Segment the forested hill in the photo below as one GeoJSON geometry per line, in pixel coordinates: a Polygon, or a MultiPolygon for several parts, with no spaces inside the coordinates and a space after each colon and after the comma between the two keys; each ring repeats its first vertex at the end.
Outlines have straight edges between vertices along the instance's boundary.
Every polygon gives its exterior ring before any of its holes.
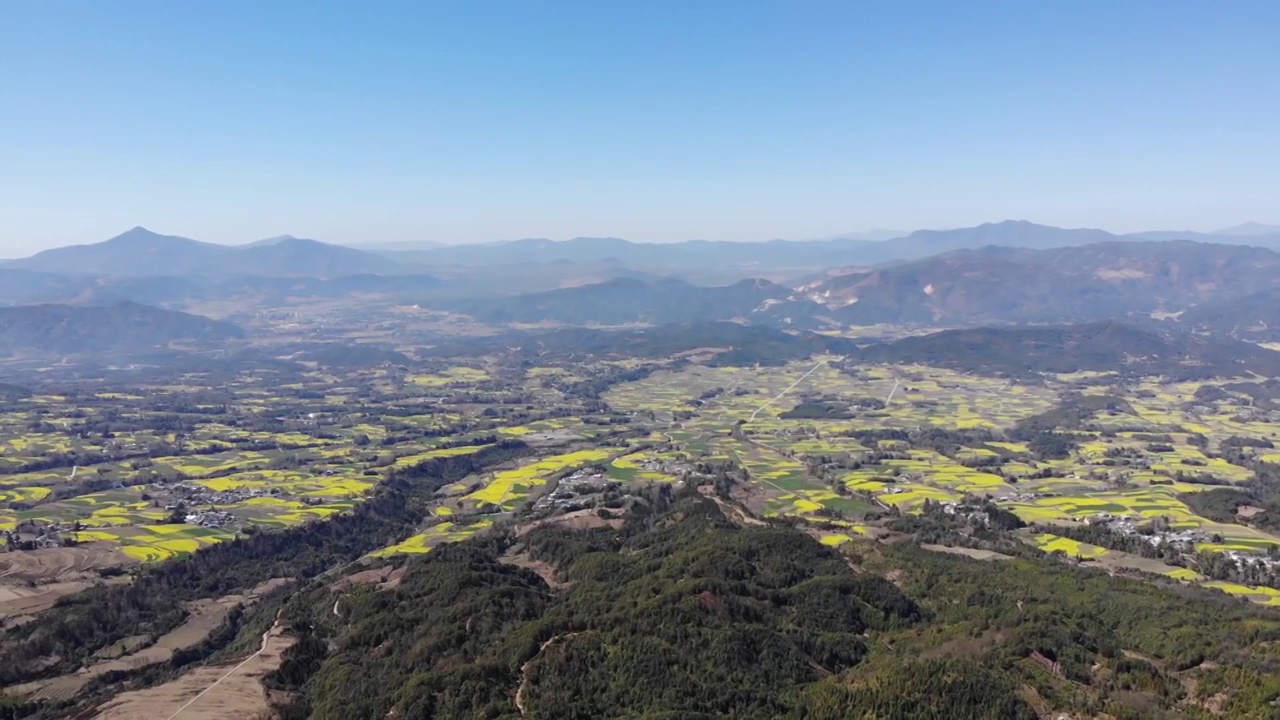
{"type": "Polygon", "coordinates": [[[1239,338],[1264,342],[1280,341],[1280,290],[1270,290],[1241,297],[1202,305],[1189,309],[1179,317],[1179,322],[1188,326],[1208,331],[1234,335],[1239,338]]]}
{"type": "Polygon", "coordinates": [[[1112,321],[1083,324],[1043,327],[959,329],[945,331],[862,348],[855,357],[868,362],[919,363],[971,372],[1023,376],[1041,373],[1070,373],[1084,370],[1184,377],[1239,376],[1252,372],[1268,376],[1280,375],[1280,353],[1241,341],[1151,330],[1112,321]]]}
{"type": "Polygon", "coordinates": [[[203,317],[129,302],[106,306],[75,306],[52,304],[0,308],[0,354],[72,354],[143,350],[175,342],[211,344],[243,336],[243,331],[237,326],[203,317]]]}
{"type": "Polygon", "coordinates": [[[829,272],[828,276],[803,285],[802,293],[827,307],[824,315],[847,324],[901,323],[974,324],[997,322],[1078,322],[1163,312],[1173,313],[1206,303],[1274,289],[1280,284],[1280,255],[1268,249],[1181,241],[1160,242],[1110,242],[1035,251],[1009,247],[990,247],[937,255],[912,262],[874,269],[858,268],[829,272]]]}
{"type": "MultiPolygon", "coordinates": [[[[500,543],[470,543],[438,549],[412,568],[395,591],[341,601],[339,619],[333,618],[331,599],[317,592],[310,608],[299,602],[289,608],[295,627],[306,623],[318,631],[305,637],[279,675],[302,691],[288,717],[337,718],[369,717],[710,718],[812,717],[826,702],[820,680],[859,666],[869,653],[866,633],[911,627],[925,619],[919,606],[884,578],[852,572],[839,554],[789,527],[736,529],[711,502],[691,500],[647,529],[577,533],[555,529],[537,531],[526,541],[533,556],[560,569],[565,589],[556,593],[534,572],[502,563],[500,543]],[[298,669],[315,668],[305,681],[298,669]]],[[[848,710],[873,708],[890,693],[948,693],[949,718],[1035,718],[1011,685],[977,665],[958,665],[949,672],[900,679],[892,692],[871,690],[844,705],[848,710]]]]}
{"type": "Polygon", "coordinates": [[[1023,558],[988,563],[924,550],[911,544],[851,544],[848,556],[789,526],[733,526],[710,500],[677,496],[671,509],[641,508],[624,528],[577,531],[548,527],[517,537],[501,535],[438,548],[410,565],[395,587],[336,593],[327,585],[296,594],[280,615],[300,636],[269,684],[293,697],[281,710],[283,718],[420,717],[445,718],[733,718],[744,719],[1029,720],[1044,717],[1210,718],[1204,699],[1224,689],[1218,701],[1238,717],[1267,717],[1265,648],[1280,635],[1280,620],[1272,612],[1209,593],[1179,590],[1072,568],[1028,550],[1023,558]]]}
{"type": "MultiPolygon", "coordinates": [[[[790,297],[791,289],[765,280],[744,280],[732,285],[716,287],[699,287],[676,279],[666,279],[650,282],[628,278],[620,278],[602,283],[505,298],[434,301],[432,307],[460,312],[483,322],[498,323],[528,323],[549,322],[584,325],[589,324],[662,323],[748,319],[766,322],[781,319],[772,310],[790,297]]],[[[813,311],[810,303],[801,308],[791,308],[802,324],[813,311]]]]}

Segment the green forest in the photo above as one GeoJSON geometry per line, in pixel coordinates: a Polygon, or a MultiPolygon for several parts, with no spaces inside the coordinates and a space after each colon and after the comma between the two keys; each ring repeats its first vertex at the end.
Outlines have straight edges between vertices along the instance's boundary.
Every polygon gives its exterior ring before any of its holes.
{"type": "Polygon", "coordinates": [[[397,588],[352,587],[338,597],[320,585],[296,595],[281,611],[300,639],[268,682],[292,699],[278,709],[285,718],[407,717],[470,718],[1035,718],[1050,710],[1125,718],[1213,718],[1212,706],[1238,718],[1273,718],[1280,689],[1280,618],[1270,611],[1192,588],[1163,587],[1076,569],[1034,554],[999,562],[983,562],[900,544],[851,543],[837,551],[787,526],[737,527],[710,501],[691,495],[640,505],[626,528],[580,531],[543,527],[519,538],[495,536],[442,547],[411,563],[397,588]],[[534,571],[509,561],[514,553],[554,569],[555,590],[534,571]]]}

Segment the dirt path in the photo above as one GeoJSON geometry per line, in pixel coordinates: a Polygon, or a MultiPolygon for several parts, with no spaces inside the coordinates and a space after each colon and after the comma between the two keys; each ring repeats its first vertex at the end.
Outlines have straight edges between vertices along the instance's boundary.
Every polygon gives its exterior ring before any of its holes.
{"type": "Polygon", "coordinates": [[[700,494],[716,503],[717,505],[730,521],[743,526],[764,526],[768,523],[749,515],[741,509],[726,502],[715,494],[714,488],[707,486],[700,486],[698,490],[700,494]]]}
{"type": "Polygon", "coordinates": [[[262,685],[262,677],[280,666],[283,652],[296,641],[287,634],[277,615],[277,620],[263,636],[258,651],[236,664],[198,667],[164,684],[147,689],[123,693],[99,709],[95,718],[99,720],[128,720],[138,718],[166,718],[170,720],[220,720],[226,718],[251,718],[270,710],[266,688],[262,685]]]}
{"type": "Polygon", "coordinates": [[[514,701],[519,711],[522,716],[527,714],[525,696],[531,681],[529,670],[532,664],[555,642],[568,639],[579,634],[575,632],[553,637],[542,643],[537,653],[520,667],[521,680],[514,701]]]}
{"type": "Polygon", "coordinates": [[[555,568],[548,563],[533,559],[527,551],[515,552],[509,551],[499,558],[504,564],[530,569],[540,576],[551,590],[558,590],[568,587],[571,583],[558,580],[555,568]]]}
{"type": "Polygon", "coordinates": [[[183,604],[189,615],[182,624],[161,636],[152,644],[147,645],[145,636],[125,639],[94,657],[97,661],[74,672],[45,680],[40,680],[9,687],[4,692],[13,695],[26,696],[35,701],[60,701],[76,697],[84,687],[96,678],[112,672],[126,672],[169,661],[177,651],[196,646],[218,628],[235,608],[251,606],[264,594],[290,581],[279,578],[269,580],[250,590],[247,595],[230,595],[219,598],[193,601],[183,604]]]}
{"type": "Polygon", "coordinates": [[[748,422],[754,421],[759,413],[775,402],[783,398],[789,392],[810,376],[814,372],[820,367],[826,364],[827,360],[824,358],[793,383],[777,395],[767,401],[753,412],[747,421],[748,422]]]}

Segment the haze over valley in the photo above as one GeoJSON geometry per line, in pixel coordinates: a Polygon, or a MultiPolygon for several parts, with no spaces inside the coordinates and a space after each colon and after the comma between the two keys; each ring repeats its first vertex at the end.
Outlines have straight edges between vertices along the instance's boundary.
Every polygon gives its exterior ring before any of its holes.
{"type": "Polygon", "coordinates": [[[320,4],[310,3],[18,3],[0,23],[0,256],[0,720],[720,719],[755,720],[1275,720],[1280,702],[1280,249],[1280,65],[1277,3],[757,3],[320,4]]]}

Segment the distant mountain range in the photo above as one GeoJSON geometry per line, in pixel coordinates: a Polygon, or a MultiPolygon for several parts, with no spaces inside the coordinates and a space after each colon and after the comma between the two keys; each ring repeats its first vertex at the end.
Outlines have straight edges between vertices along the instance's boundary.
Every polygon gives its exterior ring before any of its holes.
{"type": "Polygon", "coordinates": [[[404,261],[433,263],[438,266],[503,263],[610,262],[643,269],[688,268],[731,266],[775,278],[781,273],[848,265],[870,265],[917,259],[951,251],[996,246],[1030,249],[1044,249],[1129,240],[1192,240],[1200,242],[1280,247],[1280,230],[1253,224],[1213,234],[1172,231],[1119,235],[1096,229],[1064,229],[1022,221],[1006,221],[950,230],[921,230],[888,239],[865,239],[874,235],[855,234],[820,240],[797,241],[739,242],[694,241],[662,244],[638,243],[616,238],[579,238],[563,241],[528,239],[496,243],[447,246],[423,252],[399,254],[404,261]]]}
{"type": "Polygon", "coordinates": [[[1265,236],[1280,234],[1280,225],[1266,225],[1251,221],[1242,224],[1218,230],[1211,234],[1226,237],[1239,237],[1243,238],[1265,236]]]}
{"type": "Polygon", "coordinates": [[[62,355],[92,353],[135,352],[166,346],[172,343],[185,343],[207,347],[244,335],[238,326],[203,317],[132,303],[120,303],[115,305],[82,307],[50,304],[0,308],[0,356],[29,355],[62,355]]]}
{"type": "Polygon", "coordinates": [[[287,236],[236,247],[212,244],[175,236],[160,235],[141,227],[137,227],[101,243],[50,249],[24,259],[8,261],[3,267],[51,273],[109,276],[186,276],[247,275],[315,277],[322,278],[371,273],[385,274],[400,271],[396,263],[382,256],[341,246],[287,236]]]}
{"type": "Polygon", "coordinates": [[[1080,321],[1182,311],[1280,288],[1280,255],[1261,246],[1275,237],[1268,226],[1245,224],[1213,235],[1219,242],[1124,239],[1101,230],[1065,229],[1012,221],[955,230],[918,232],[890,241],[848,240],[647,244],[615,239],[538,240],[375,253],[285,235],[234,248],[135,229],[101,243],[50,250],[0,265],[0,303],[108,304],[128,300],[173,309],[202,308],[202,302],[219,301],[227,314],[339,298],[400,304],[464,314],[487,323],[619,324],[735,320],[807,328],[884,323],[961,324],[1080,321]]]}
{"type": "Polygon", "coordinates": [[[876,269],[856,268],[838,271],[795,288],[759,279],[718,287],[699,287],[672,280],[623,280],[512,297],[469,300],[425,299],[426,307],[460,313],[488,323],[626,324],[688,321],[739,320],[800,328],[887,323],[946,325],[964,324],[1079,321],[1177,313],[1203,303],[1213,303],[1280,288],[1280,254],[1261,248],[1188,242],[1135,242],[1125,241],[1043,250],[992,247],[960,251],[876,269]]]}
{"type": "Polygon", "coordinates": [[[1079,371],[1116,371],[1127,374],[1190,378],[1244,376],[1251,372],[1273,377],[1280,374],[1280,354],[1249,343],[1230,339],[1197,337],[1181,332],[1162,332],[1114,322],[1099,322],[1087,324],[1020,328],[981,328],[950,330],[861,348],[854,356],[862,362],[919,363],[977,373],[1029,377],[1042,373],[1067,373],[1079,371]]]}
{"type": "Polygon", "coordinates": [[[820,240],[752,242],[693,241],[674,243],[639,243],[616,238],[579,238],[563,241],[529,239],[483,244],[438,246],[425,243],[374,245],[364,250],[286,236],[233,247],[156,234],[139,226],[105,242],[46,250],[28,258],[5,262],[4,267],[44,272],[108,276],[189,275],[245,275],[328,278],[353,274],[435,273],[443,268],[564,263],[622,267],[666,275],[695,271],[721,270],[725,280],[760,277],[779,280],[826,268],[914,260],[951,251],[996,246],[1029,249],[1047,249],[1126,240],[1183,240],[1280,248],[1280,227],[1249,223],[1212,233],[1161,231],[1119,235],[1096,229],[1064,229],[1017,220],[950,230],[922,230],[886,239],[893,231],[869,231],[820,240]]]}
{"type": "MultiPolygon", "coordinates": [[[[636,323],[656,324],[734,320],[785,322],[785,317],[774,313],[773,308],[794,307],[791,289],[765,280],[744,280],[728,286],[703,287],[672,279],[663,279],[651,282],[633,279],[616,279],[603,283],[511,297],[428,301],[428,307],[458,312],[487,323],[536,323],[547,322],[570,325],[616,325],[636,323]]],[[[805,307],[804,316],[811,315],[817,306],[805,307]]]]}
{"type": "Polygon", "coordinates": [[[1213,245],[1186,241],[1140,242],[1124,241],[1042,250],[995,247],[960,251],[878,269],[856,269],[805,285],[800,290],[803,296],[826,307],[828,316],[846,325],[891,322],[933,323],[1044,322],[1122,317],[1131,313],[1176,312],[1200,303],[1241,296],[1280,286],[1280,255],[1267,249],[1233,245],[1213,245]]]}

